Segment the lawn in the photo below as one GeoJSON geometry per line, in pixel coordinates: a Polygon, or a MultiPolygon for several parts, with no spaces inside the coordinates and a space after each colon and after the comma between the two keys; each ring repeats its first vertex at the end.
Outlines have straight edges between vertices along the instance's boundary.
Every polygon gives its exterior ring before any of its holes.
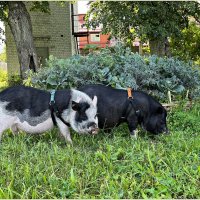
{"type": "Polygon", "coordinates": [[[63,139],[59,137],[57,128],[43,135],[35,136],[31,136],[24,133],[14,136],[8,131],[4,133],[0,147],[0,198],[97,198],[186,198],[200,198],[200,136],[200,104],[196,103],[192,108],[186,111],[185,108],[181,106],[169,112],[168,118],[171,135],[160,135],[153,138],[140,130],[139,137],[137,140],[131,139],[126,126],[121,126],[113,130],[112,134],[107,134],[102,132],[95,136],[72,134],[73,146],[65,145],[63,139]]]}

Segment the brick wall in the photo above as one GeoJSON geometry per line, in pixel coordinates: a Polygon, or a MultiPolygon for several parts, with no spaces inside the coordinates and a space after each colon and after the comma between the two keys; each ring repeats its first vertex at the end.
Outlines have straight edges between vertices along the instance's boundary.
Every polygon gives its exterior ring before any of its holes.
{"type": "Polygon", "coordinates": [[[16,47],[14,40],[9,27],[6,24],[5,28],[6,36],[6,46],[7,62],[7,68],[8,74],[15,74],[15,73],[19,74],[20,72],[19,67],[19,63],[17,54],[16,47]]]}
{"type": "MultiPolygon", "coordinates": [[[[48,51],[48,55],[53,55],[59,58],[64,58],[69,57],[75,53],[75,49],[74,44],[71,28],[71,22],[70,3],[67,1],[63,7],[60,6],[58,2],[49,2],[50,6],[51,12],[50,14],[40,12],[32,11],[30,13],[32,23],[34,40],[35,46],[38,50],[38,54],[43,51],[48,51]]],[[[7,25],[5,30],[6,32],[7,49],[7,54],[8,74],[19,73],[19,63],[17,55],[15,43],[9,27],[7,25]]],[[[28,11],[31,5],[31,2],[27,2],[26,5],[28,11]]]]}
{"type": "MultiPolygon", "coordinates": [[[[101,29],[100,27],[94,30],[89,30],[89,36],[81,37],[78,38],[79,44],[79,49],[81,50],[88,44],[96,44],[98,47],[103,48],[104,48],[110,44],[109,40],[110,34],[106,34],[106,35],[101,34],[101,29]],[[96,41],[91,40],[93,39],[95,35],[98,35],[100,40],[96,41]]],[[[88,31],[86,27],[84,26],[83,28],[83,24],[85,24],[85,19],[84,21],[85,14],[79,14],[78,17],[78,25],[77,23],[78,31],[76,32],[86,32],[88,31]]]]}

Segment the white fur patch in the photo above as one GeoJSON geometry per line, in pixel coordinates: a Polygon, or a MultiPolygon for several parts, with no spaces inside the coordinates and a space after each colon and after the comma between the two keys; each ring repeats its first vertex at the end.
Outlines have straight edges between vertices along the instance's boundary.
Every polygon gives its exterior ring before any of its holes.
{"type": "Polygon", "coordinates": [[[20,122],[20,120],[17,120],[16,123],[16,127],[19,129],[24,131],[28,133],[42,133],[49,130],[53,128],[53,126],[54,126],[51,118],[49,118],[45,121],[40,123],[35,126],[31,126],[30,124],[25,121],[24,122],[20,122]]]}
{"type": "Polygon", "coordinates": [[[6,102],[0,102],[0,127],[1,125],[0,132],[2,132],[9,128],[14,127],[14,129],[22,130],[28,133],[41,133],[53,128],[53,123],[51,118],[50,111],[48,112],[49,111],[44,112],[41,116],[35,117],[31,117],[28,110],[26,110],[22,113],[16,112],[11,112],[5,109],[5,108],[8,103],[6,102]]]}
{"type": "MultiPolygon", "coordinates": [[[[87,128],[88,121],[89,122],[94,122],[98,127],[98,117],[96,117],[97,111],[97,97],[95,97],[94,101],[87,95],[84,93],[80,91],[76,90],[72,90],[72,94],[71,101],[79,101],[79,103],[82,102],[87,102],[90,106],[91,107],[86,110],[86,114],[88,118],[88,120],[84,121],[80,122],[82,123],[77,123],[75,120],[76,111],[72,110],[70,104],[70,116],[69,121],[72,127],[76,132],[81,133],[86,133],[91,131],[91,127],[89,128],[87,128]]],[[[67,115],[65,112],[64,115],[67,115]]]]}

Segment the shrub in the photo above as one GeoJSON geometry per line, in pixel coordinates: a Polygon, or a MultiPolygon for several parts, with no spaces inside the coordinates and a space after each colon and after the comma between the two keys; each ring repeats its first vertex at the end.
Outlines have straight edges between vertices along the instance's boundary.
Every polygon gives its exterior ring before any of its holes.
{"type": "Polygon", "coordinates": [[[13,75],[9,75],[8,80],[8,84],[10,87],[13,86],[19,85],[23,84],[23,82],[20,75],[16,74],[11,74],[13,75]]]}
{"type": "Polygon", "coordinates": [[[189,26],[181,31],[181,34],[177,37],[172,37],[170,43],[170,47],[173,56],[176,56],[182,59],[183,60],[191,60],[198,64],[200,64],[200,42],[199,44],[200,38],[200,30],[199,25],[198,25],[194,22],[190,22],[189,26]]]}
{"type": "MultiPolygon", "coordinates": [[[[20,76],[17,74],[8,75],[7,71],[0,69],[0,89],[4,89],[5,87],[18,85],[23,83],[23,82],[20,76]]],[[[27,83],[27,80],[26,81],[27,83]]]]}
{"type": "Polygon", "coordinates": [[[0,88],[4,88],[5,87],[8,85],[8,81],[7,72],[4,70],[0,69],[0,88]]]}
{"type": "Polygon", "coordinates": [[[39,70],[38,73],[29,75],[29,79],[33,86],[48,89],[54,88],[58,89],[74,87],[78,87],[85,84],[94,83],[101,83],[118,88],[122,88],[133,87],[134,89],[146,91],[161,100],[165,100],[167,96],[167,92],[170,91],[177,97],[186,93],[189,89],[191,96],[196,97],[200,95],[197,91],[200,87],[200,75],[197,66],[193,66],[191,62],[186,63],[175,58],[161,58],[155,55],[151,56],[141,56],[141,55],[132,53],[130,49],[119,46],[102,49],[98,52],[93,52],[86,56],[76,55],[68,59],[58,59],[51,56],[47,62],[46,67],[39,70]]]}

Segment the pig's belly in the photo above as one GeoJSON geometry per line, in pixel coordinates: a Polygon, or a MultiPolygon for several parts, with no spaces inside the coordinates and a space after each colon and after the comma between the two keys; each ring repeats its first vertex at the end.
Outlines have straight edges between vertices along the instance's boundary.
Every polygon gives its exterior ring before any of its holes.
{"type": "Polygon", "coordinates": [[[42,133],[49,130],[53,128],[53,123],[51,118],[48,118],[48,119],[42,122],[37,124],[38,125],[31,125],[26,121],[21,122],[18,118],[15,124],[16,128],[20,130],[24,131],[28,133],[34,134],[35,133],[42,133]]]}

